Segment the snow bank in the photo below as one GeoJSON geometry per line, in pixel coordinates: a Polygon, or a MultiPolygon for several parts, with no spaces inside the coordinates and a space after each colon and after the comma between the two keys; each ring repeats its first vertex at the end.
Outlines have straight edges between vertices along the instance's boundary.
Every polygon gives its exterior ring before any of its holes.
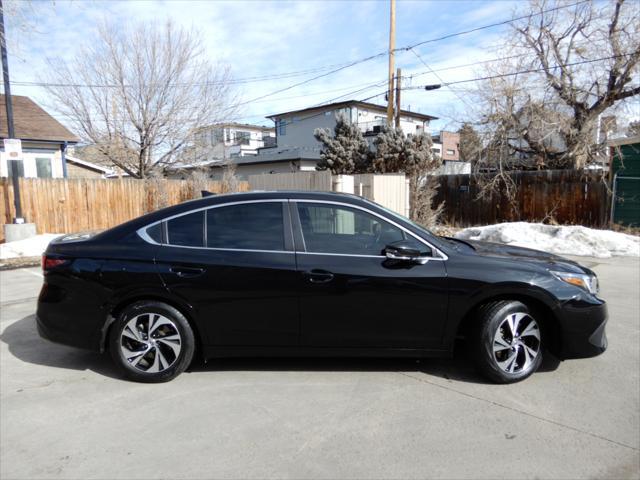
{"type": "Polygon", "coordinates": [[[0,259],[5,259],[21,257],[28,257],[39,256],[44,252],[51,240],[62,235],[60,234],[41,234],[27,239],[0,244],[0,259]]]}
{"type": "Polygon", "coordinates": [[[640,237],[625,234],[608,230],[593,229],[580,226],[555,226],[536,223],[516,222],[478,227],[471,227],[458,232],[454,237],[462,239],[484,241],[526,247],[558,254],[608,258],[612,256],[640,256],[640,237]]]}

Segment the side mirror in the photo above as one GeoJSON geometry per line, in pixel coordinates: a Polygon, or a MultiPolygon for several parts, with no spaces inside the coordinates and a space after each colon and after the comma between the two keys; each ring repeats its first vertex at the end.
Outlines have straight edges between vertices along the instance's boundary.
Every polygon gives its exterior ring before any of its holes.
{"type": "Polygon", "coordinates": [[[425,246],[422,252],[417,249],[414,242],[403,241],[399,241],[388,245],[384,248],[384,253],[387,259],[396,261],[422,264],[426,263],[432,255],[431,249],[425,246]]]}

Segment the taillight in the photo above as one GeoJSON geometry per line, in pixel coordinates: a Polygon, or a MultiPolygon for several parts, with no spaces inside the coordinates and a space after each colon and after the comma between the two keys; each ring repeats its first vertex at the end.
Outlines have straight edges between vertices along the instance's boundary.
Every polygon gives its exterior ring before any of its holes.
{"type": "Polygon", "coordinates": [[[43,254],[42,259],[42,267],[43,271],[46,271],[61,265],[65,264],[68,260],[66,259],[49,257],[43,254]]]}

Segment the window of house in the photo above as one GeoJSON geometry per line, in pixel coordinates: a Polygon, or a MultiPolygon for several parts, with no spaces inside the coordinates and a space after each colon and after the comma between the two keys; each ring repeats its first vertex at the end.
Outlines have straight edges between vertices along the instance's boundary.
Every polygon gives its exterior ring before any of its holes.
{"type": "Polygon", "coordinates": [[[447,155],[455,155],[455,150],[451,149],[447,149],[446,151],[447,155]]]}
{"type": "Polygon", "coordinates": [[[286,135],[286,121],[281,119],[277,121],[277,132],[279,136],[283,136],[286,135]]]}
{"type": "Polygon", "coordinates": [[[251,133],[247,131],[236,131],[235,135],[236,139],[236,143],[240,145],[248,145],[250,142],[251,133]]]}
{"type": "Polygon", "coordinates": [[[204,228],[203,230],[204,214],[203,210],[181,216],[167,221],[167,243],[171,245],[182,246],[187,246],[202,247],[204,244],[204,228]]]}
{"type": "Polygon", "coordinates": [[[220,128],[212,130],[212,144],[216,145],[215,144],[224,142],[224,129],[220,128]]]}
{"type": "Polygon", "coordinates": [[[247,249],[252,250],[275,250],[280,251],[284,250],[284,226],[282,202],[263,202],[259,203],[250,203],[209,209],[206,216],[207,242],[207,247],[212,248],[247,249]]]}
{"type": "Polygon", "coordinates": [[[37,176],[39,178],[52,178],[52,159],[47,157],[36,157],[35,162],[36,160],[36,164],[37,176]]]}
{"type": "MultiPolygon", "coordinates": [[[[307,252],[337,254],[368,255],[382,255],[386,245],[394,242],[408,239],[404,231],[378,217],[363,211],[347,207],[306,203],[299,203],[298,209],[307,252]]],[[[423,249],[424,245],[416,241],[416,248],[423,249]]]]}
{"type": "Polygon", "coordinates": [[[7,162],[8,174],[8,178],[13,178],[15,174],[15,176],[20,177],[24,177],[24,165],[23,160],[12,160],[8,159],[7,162]]]}

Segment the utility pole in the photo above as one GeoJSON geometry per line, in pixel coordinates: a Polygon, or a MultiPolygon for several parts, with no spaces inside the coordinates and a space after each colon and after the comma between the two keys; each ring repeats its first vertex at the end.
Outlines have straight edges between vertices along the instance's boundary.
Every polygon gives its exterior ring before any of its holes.
{"type": "MultiPolygon", "coordinates": [[[[13,117],[12,98],[11,94],[6,43],[6,37],[4,23],[4,9],[2,0],[0,0],[0,50],[4,87],[7,123],[8,139],[15,139],[15,134],[13,117]]],[[[14,223],[24,223],[22,216],[22,210],[20,196],[20,189],[17,165],[16,168],[12,168],[12,180],[14,196],[15,214],[14,223]]],[[[7,166],[14,160],[7,159],[7,166]]]]}
{"type": "Polygon", "coordinates": [[[395,98],[396,102],[395,121],[395,125],[396,129],[400,129],[401,105],[401,83],[402,79],[401,72],[401,68],[397,68],[396,79],[396,96],[395,98]]]}
{"type": "Polygon", "coordinates": [[[395,42],[395,0],[390,0],[390,24],[389,47],[389,56],[388,79],[388,94],[387,117],[387,125],[391,126],[393,121],[394,113],[394,87],[393,83],[394,79],[395,42]]]}

